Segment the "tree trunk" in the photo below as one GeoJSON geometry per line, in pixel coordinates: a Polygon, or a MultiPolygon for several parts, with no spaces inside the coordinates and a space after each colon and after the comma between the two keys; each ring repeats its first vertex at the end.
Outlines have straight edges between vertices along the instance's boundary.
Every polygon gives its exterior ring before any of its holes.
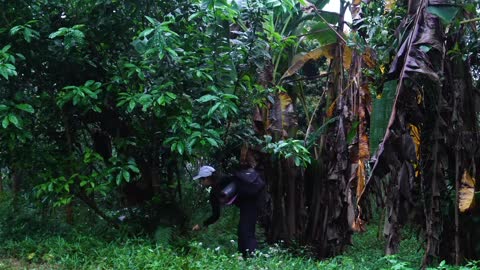
{"type": "Polygon", "coordinates": [[[177,192],[179,197],[179,201],[181,205],[183,201],[182,194],[181,176],[181,173],[178,164],[175,163],[175,169],[177,181],[177,192]]]}
{"type": "Polygon", "coordinates": [[[461,177],[460,174],[460,156],[459,149],[456,149],[455,154],[455,204],[454,202],[455,210],[454,214],[455,224],[455,265],[459,265],[461,260],[460,257],[460,243],[459,226],[460,228],[459,219],[459,193],[461,177]]]}
{"type": "Polygon", "coordinates": [[[12,181],[13,181],[12,185],[12,189],[14,197],[17,197],[20,191],[21,187],[21,177],[18,172],[14,169],[12,169],[12,181]]]}
{"type": "MultiPolygon", "coordinates": [[[[67,116],[64,113],[63,119],[64,121],[65,135],[67,143],[68,155],[71,158],[73,154],[73,142],[70,128],[67,116]]],[[[74,213],[73,206],[73,202],[69,202],[65,207],[65,213],[66,223],[72,225],[73,225],[74,221],[74,216],[73,211],[74,213]]],[[[72,165],[71,164],[67,170],[68,174],[67,176],[69,177],[73,174],[72,171],[71,167],[72,165]]]]}
{"type": "Polygon", "coordinates": [[[12,184],[13,198],[12,205],[13,203],[13,207],[16,211],[18,208],[18,196],[20,192],[21,188],[21,182],[22,180],[20,174],[17,172],[15,168],[12,168],[12,179],[13,183],[12,184]]]}
{"type": "Polygon", "coordinates": [[[71,202],[65,206],[66,223],[72,225],[73,225],[74,221],[73,207],[73,203],[71,202]]]}
{"type": "MultiPolygon", "coordinates": [[[[296,169],[293,164],[292,160],[288,160],[285,162],[287,166],[286,170],[287,174],[286,193],[286,200],[287,206],[286,212],[287,216],[287,231],[289,239],[296,239],[296,221],[297,211],[299,207],[296,204],[296,197],[301,195],[296,193],[296,169]]],[[[304,206],[299,206],[302,207],[304,206]]]]}
{"type": "Polygon", "coordinates": [[[76,196],[82,201],[99,216],[112,226],[117,229],[119,229],[119,224],[113,219],[109,217],[100,209],[99,208],[95,201],[90,198],[83,192],[78,192],[80,193],[76,196]]]}

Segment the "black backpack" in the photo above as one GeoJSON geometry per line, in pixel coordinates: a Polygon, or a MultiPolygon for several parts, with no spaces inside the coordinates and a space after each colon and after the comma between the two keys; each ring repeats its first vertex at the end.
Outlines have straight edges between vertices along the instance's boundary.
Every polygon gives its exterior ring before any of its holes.
{"type": "Polygon", "coordinates": [[[251,168],[250,169],[242,170],[235,173],[237,189],[239,194],[242,194],[250,196],[256,195],[266,186],[264,181],[258,172],[251,168]]]}

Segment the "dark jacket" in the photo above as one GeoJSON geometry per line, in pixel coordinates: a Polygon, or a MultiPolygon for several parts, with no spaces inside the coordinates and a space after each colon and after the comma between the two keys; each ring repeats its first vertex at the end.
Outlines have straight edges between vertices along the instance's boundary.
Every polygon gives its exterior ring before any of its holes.
{"type": "MultiPolygon", "coordinates": [[[[257,184],[252,184],[252,186],[246,185],[240,185],[241,182],[246,184],[245,180],[241,181],[239,177],[243,177],[239,172],[250,173],[251,169],[238,171],[234,176],[220,177],[212,187],[209,200],[212,208],[212,215],[204,221],[203,225],[208,226],[216,222],[220,216],[220,208],[225,203],[225,198],[222,198],[222,192],[226,186],[233,182],[236,182],[237,195],[233,203],[242,210],[247,208],[251,210],[251,205],[256,205],[256,209],[263,209],[263,205],[265,192],[264,185],[265,185],[264,181],[260,178],[260,182],[254,181],[257,184]],[[252,188],[249,191],[245,190],[247,188],[252,188]],[[254,191],[257,187],[258,191],[254,191]],[[256,192],[252,194],[251,191],[252,191],[256,192]]],[[[259,179],[255,176],[261,177],[256,170],[256,174],[252,175],[253,179],[259,179]]]]}
{"type": "Polygon", "coordinates": [[[221,198],[221,193],[224,188],[229,184],[235,180],[234,176],[226,176],[226,177],[219,178],[221,179],[214,185],[213,185],[211,190],[209,200],[212,210],[212,215],[203,222],[203,224],[205,227],[210,225],[214,223],[219,219],[220,215],[220,209],[222,205],[221,198]]]}

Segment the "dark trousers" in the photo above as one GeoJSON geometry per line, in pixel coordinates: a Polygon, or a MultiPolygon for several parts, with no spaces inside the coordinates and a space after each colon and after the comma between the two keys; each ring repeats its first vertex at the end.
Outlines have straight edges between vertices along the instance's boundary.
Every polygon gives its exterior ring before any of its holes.
{"type": "Polygon", "coordinates": [[[252,253],[254,253],[257,248],[257,242],[255,234],[255,230],[257,217],[257,205],[258,195],[253,197],[245,197],[241,199],[238,205],[240,209],[240,218],[238,228],[238,248],[244,257],[252,253]]]}

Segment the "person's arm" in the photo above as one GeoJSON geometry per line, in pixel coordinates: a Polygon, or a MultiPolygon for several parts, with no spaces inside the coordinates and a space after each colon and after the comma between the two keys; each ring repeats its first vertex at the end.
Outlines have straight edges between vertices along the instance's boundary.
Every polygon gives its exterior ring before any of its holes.
{"type": "Polygon", "coordinates": [[[219,198],[217,198],[213,192],[214,192],[212,189],[210,196],[210,202],[212,210],[212,215],[202,223],[206,227],[214,223],[219,219],[220,215],[220,203],[219,198]]]}

